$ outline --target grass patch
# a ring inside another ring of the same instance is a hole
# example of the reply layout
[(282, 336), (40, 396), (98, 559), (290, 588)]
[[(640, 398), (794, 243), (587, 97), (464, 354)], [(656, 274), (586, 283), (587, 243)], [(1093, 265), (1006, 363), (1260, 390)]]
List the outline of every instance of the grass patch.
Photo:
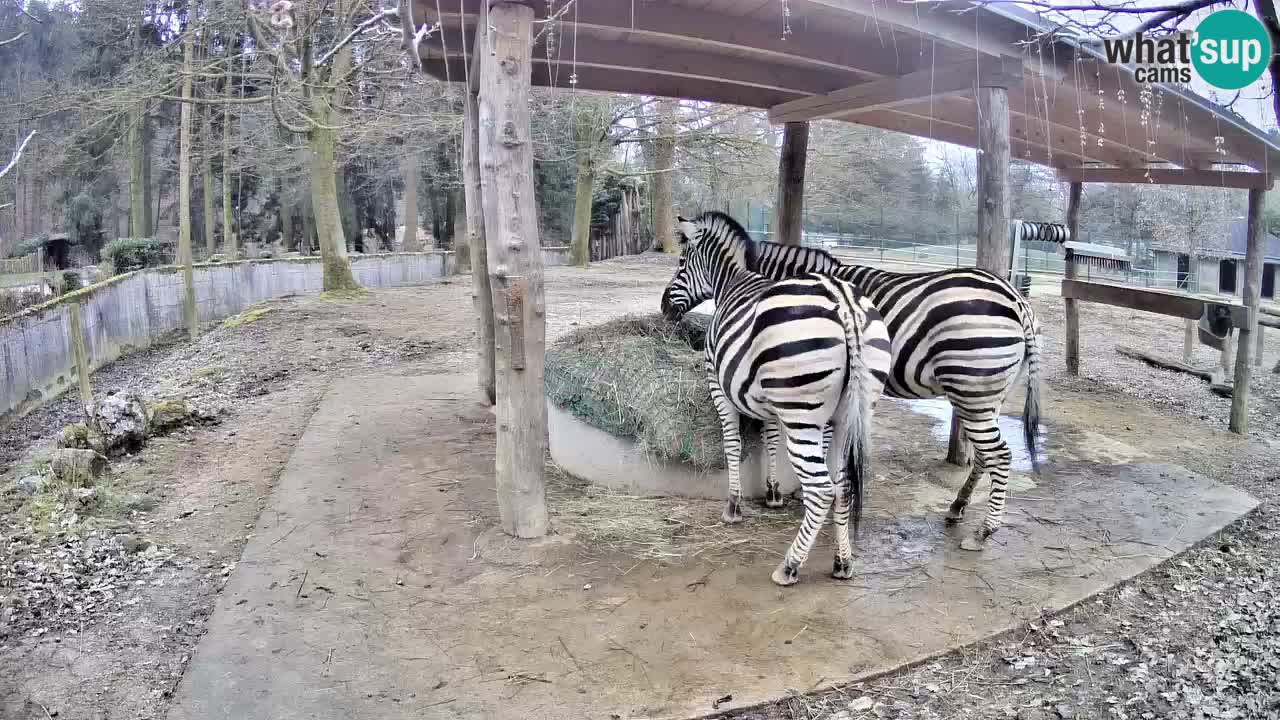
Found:
[(259, 305), (226, 319), (222, 324), (223, 327), (231, 329), (255, 322), (274, 311), (274, 308), (263, 305)]

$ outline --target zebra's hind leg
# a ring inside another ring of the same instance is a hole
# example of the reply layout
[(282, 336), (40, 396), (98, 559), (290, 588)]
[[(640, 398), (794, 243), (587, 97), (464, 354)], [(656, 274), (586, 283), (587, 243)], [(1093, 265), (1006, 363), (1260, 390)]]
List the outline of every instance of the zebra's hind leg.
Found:
[[(723, 443), (728, 479), (728, 495), (721, 519), (725, 524), (734, 524), (742, 522), (743, 518), (741, 511), (740, 461), (741, 453), (740, 413), (733, 407), (725, 396), (717, 381), (709, 380), (710, 393), (722, 425)], [(709, 373), (709, 377), (714, 378), (714, 373)]]
[(799, 570), (806, 560), (825, 521), (832, 504), (835, 492), (828, 470), (825, 456), (819, 455), (818, 451), (822, 446), (822, 431), (814, 425), (801, 428), (787, 427), (784, 431), (787, 441), (787, 448), (794, 471), (801, 484), (805, 513), (796, 537), (779, 565), (771, 575), (777, 585), (786, 586), (797, 583)]
[(781, 508), (784, 504), (784, 499), (779, 486), (777, 461), (778, 443), (780, 436), (779, 425), (776, 417), (764, 421), (763, 432), (763, 441), (767, 456), (767, 473), (765, 485), (765, 505), (770, 508)]
[(996, 416), (992, 416), (965, 425), (974, 448), (974, 473), (979, 475), (984, 471), (990, 477), (991, 487), (987, 515), (972, 537), (965, 538), (961, 543), (961, 549), (979, 551), (984, 550), (986, 540), (1002, 526), (1011, 461), (1011, 451), (999, 431)]
[(945, 521), (947, 525), (955, 525), (962, 521), (965, 510), (970, 501), (973, 490), (984, 473), (983, 465), (975, 459), (970, 460), (969, 474), (966, 481), (959, 491), (949, 509)]
[[(852, 561), (852, 546), (849, 533), (849, 520), (852, 497), (852, 487), (848, 478), (846, 467), (834, 484), (833, 524), (837, 542), (835, 557), (833, 562), (832, 577), (838, 579), (849, 579), (853, 576)], [(828, 457), (834, 426), (828, 423), (823, 432), (823, 456)]]

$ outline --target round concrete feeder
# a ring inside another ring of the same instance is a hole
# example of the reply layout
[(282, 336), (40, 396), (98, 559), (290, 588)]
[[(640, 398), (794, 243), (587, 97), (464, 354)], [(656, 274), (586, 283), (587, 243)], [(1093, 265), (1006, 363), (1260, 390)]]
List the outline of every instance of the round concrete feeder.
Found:
[[(600, 486), (638, 496), (671, 496), (695, 498), (721, 499), (727, 496), (727, 471), (723, 469), (700, 470), (691, 464), (659, 458), (642, 452), (633, 441), (615, 436), (592, 426), (548, 401), (548, 431), (551, 458), (569, 474)], [(767, 468), (766, 456), (762, 447), (758, 447), (744, 457), (741, 467), (742, 494), (749, 498), (763, 498)], [(781, 490), (787, 496), (799, 487), (787, 457), (785, 448), (780, 447), (778, 465)]]

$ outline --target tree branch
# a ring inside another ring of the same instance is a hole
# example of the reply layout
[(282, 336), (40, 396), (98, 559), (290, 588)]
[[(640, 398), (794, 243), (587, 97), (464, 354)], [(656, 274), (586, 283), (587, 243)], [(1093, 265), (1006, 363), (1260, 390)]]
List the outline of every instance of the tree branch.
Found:
[(315, 63), (316, 66), (324, 65), (338, 52), (358, 36), (380, 22), (384, 22), (390, 19), (399, 17), (400, 12), (397, 7), (383, 10), (361, 23), (333, 47), (322, 55)]
[(21, 143), (18, 147), (9, 163), (0, 169), (0, 178), (2, 178), (10, 172), (17, 164), (20, 160), (25, 149), (30, 140), (37, 134), (37, 130), (32, 130)]
[(6, 40), (0, 40), (0, 48), (6, 45), (20, 40), (28, 34), (26, 31), (24, 31), (13, 37)]

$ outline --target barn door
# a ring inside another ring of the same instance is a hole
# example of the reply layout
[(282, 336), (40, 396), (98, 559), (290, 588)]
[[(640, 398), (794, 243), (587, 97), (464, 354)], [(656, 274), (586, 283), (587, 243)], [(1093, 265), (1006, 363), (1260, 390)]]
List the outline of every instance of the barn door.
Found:
[(1190, 260), (1188, 255), (1180, 253), (1177, 257), (1177, 287), (1185, 290), (1188, 286), (1188, 282), (1190, 271)]
[(1265, 264), (1262, 278), (1261, 293), (1262, 297), (1275, 298), (1275, 285), (1277, 264)]

